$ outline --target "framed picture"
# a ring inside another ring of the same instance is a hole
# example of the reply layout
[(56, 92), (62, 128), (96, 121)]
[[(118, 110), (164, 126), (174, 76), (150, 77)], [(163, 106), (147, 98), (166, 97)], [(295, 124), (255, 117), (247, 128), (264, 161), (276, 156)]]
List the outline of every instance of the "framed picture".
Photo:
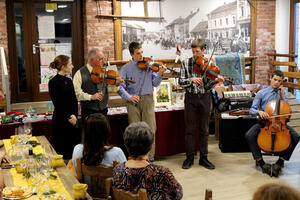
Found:
[(154, 106), (157, 107), (164, 107), (171, 106), (172, 104), (172, 85), (170, 81), (168, 80), (163, 80), (159, 86), (158, 87), (154, 87), (153, 97), (154, 99)]

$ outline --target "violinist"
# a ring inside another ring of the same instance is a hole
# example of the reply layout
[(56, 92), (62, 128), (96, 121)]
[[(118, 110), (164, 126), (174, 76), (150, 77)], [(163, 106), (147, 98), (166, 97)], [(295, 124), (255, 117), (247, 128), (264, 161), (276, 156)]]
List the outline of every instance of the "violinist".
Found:
[[(279, 153), (279, 158), (276, 163), (272, 165), (265, 162), (262, 157), (261, 150), (257, 142), (257, 138), (262, 128), (266, 125), (265, 121), (260, 121), (249, 129), (245, 136), (254, 159), (256, 160), (260, 167), (263, 173), (265, 173), (271, 176), (278, 177), (285, 160), (289, 160), (292, 154), (294, 149), (299, 141), (300, 137), (290, 126), (286, 125), (286, 126), (290, 133), (291, 137), (291, 144), (289, 148), (283, 152)], [(252, 105), (250, 110), (250, 114), (257, 115), (262, 119), (269, 119), (269, 114), (265, 110), (267, 103), (271, 101), (276, 99), (277, 95), (277, 91), (280, 89), (281, 90), (280, 94), (280, 98), (285, 101), (287, 101), (287, 93), (284, 89), (282, 84), (283, 80), (283, 73), (279, 70), (275, 70), (272, 74), (270, 81), (270, 86), (259, 91), (255, 97)]]
[[(94, 48), (88, 51), (88, 63), (77, 71), (74, 76), (73, 82), (77, 99), (80, 100), (81, 108), (81, 116), (83, 120), (89, 115), (95, 113), (103, 113), (106, 117), (108, 110), (108, 95), (107, 86), (104, 80), (102, 83), (97, 84), (91, 81), (91, 73), (94, 67), (104, 67), (104, 61), (105, 61), (103, 52), (96, 48)], [(123, 80), (121, 77), (117, 77), (116, 85), (119, 85)]]
[[(128, 115), (128, 119), (129, 123), (143, 121), (147, 123), (151, 129), (154, 134), (156, 131), (156, 123), (155, 118), (153, 96), (152, 97), (153, 87), (159, 86), (161, 82), (163, 77), (163, 73), (167, 70), (165, 66), (160, 66), (158, 72), (155, 72), (148, 67), (144, 69), (139, 68), (139, 64), (143, 64), (144, 59), (142, 46), (136, 42), (132, 42), (129, 46), (129, 50), (132, 60), (128, 63), (123, 66), (120, 72), (120, 76), (121, 76), (125, 79), (133, 80), (135, 83), (125, 82), (121, 84), (118, 92), (121, 97), (127, 101), (126, 104)], [(155, 141), (152, 146), (152, 149), (149, 154), (149, 160), (154, 161)]]
[[(206, 49), (206, 45), (203, 40), (199, 39), (193, 40), (191, 45), (193, 57), (186, 59), (182, 62), (180, 74), (179, 83), (185, 90), (185, 109), (184, 113), (186, 129), (186, 158), (183, 163), (182, 168), (184, 169), (188, 169), (194, 164), (195, 138), (196, 130), (197, 126), (197, 122), (199, 122), (199, 138), (200, 154), (199, 165), (200, 165), (208, 169), (215, 169), (215, 166), (207, 159), (208, 151), (209, 120), (210, 116), (211, 102), (211, 90), (217, 83), (217, 81), (224, 81), (224, 78), (220, 75), (216, 75), (215, 80), (211, 80), (206, 77), (205, 74), (197, 74), (194, 69), (194, 65), (196, 64), (196, 60), (203, 57)], [(214, 60), (211, 64), (215, 64)]]

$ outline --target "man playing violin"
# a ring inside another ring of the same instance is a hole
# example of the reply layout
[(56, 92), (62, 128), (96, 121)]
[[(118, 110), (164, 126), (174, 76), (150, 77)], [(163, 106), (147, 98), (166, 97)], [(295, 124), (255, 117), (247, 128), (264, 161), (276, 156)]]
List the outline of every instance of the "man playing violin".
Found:
[[(139, 43), (135, 42), (131, 42), (129, 46), (129, 50), (132, 60), (128, 63), (123, 66), (120, 72), (120, 74), (123, 78), (135, 81), (137, 83), (125, 83), (125, 82), (121, 84), (118, 92), (121, 97), (127, 101), (126, 104), (128, 115), (129, 124), (130, 123), (142, 121), (146, 122), (154, 133), (156, 132), (156, 123), (155, 118), (153, 96), (152, 97), (153, 87), (159, 86), (163, 78), (163, 74), (166, 70), (166, 66), (161, 66), (157, 72), (152, 71), (149, 66), (145, 69), (139, 69), (139, 63), (144, 60), (142, 47)], [(152, 146), (152, 150), (150, 151), (149, 156), (150, 161), (154, 161), (155, 145), (155, 141)]]
[[(95, 113), (101, 113), (107, 115), (108, 110), (107, 105), (108, 107), (108, 95), (107, 86), (104, 80), (101, 84), (92, 83), (91, 77), (91, 73), (94, 67), (104, 67), (104, 63), (105, 61), (103, 52), (96, 48), (92, 48), (88, 53), (88, 63), (77, 71), (74, 76), (73, 81), (75, 92), (78, 100), (80, 100), (81, 108), (81, 116), (83, 120), (89, 115)], [(116, 81), (116, 85), (118, 85), (124, 80), (120, 77), (117, 77)]]
[[(195, 136), (197, 125), (197, 121), (199, 121), (199, 136), (200, 156), (199, 165), (200, 165), (208, 169), (213, 169), (216, 167), (207, 159), (208, 151), (209, 120), (210, 116), (211, 102), (211, 90), (217, 83), (217, 81), (224, 81), (224, 78), (220, 75), (215, 75), (215, 80), (208, 80), (205, 74), (197, 74), (194, 69), (195, 64), (197, 59), (203, 57), (206, 49), (206, 45), (203, 40), (199, 39), (193, 40), (191, 45), (193, 57), (186, 59), (182, 62), (179, 83), (185, 90), (185, 113), (184, 111), (186, 130), (186, 158), (183, 163), (182, 168), (185, 169), (189, 169), (194, 163), (195, 140)], [(213, 64), (215, 64), (213, 59)], [(210, 72), (209, 70), (206, 72)]]
[[(255, 159), (261, 168), (263, 173), (273, 176), (278, 177), (285, 160), (289, 160), (293, 152), (293, 151), (300, 139), (300, 137), (290, 126), (286, 125), (287, 129), (290, 131), (291, 137), (291, 144), (289, 148), (283, 152), (279, 153), (279, 158), (276, 163), (272, 165), (264, 162), (260, 148), (257, 141), (257, 138), (262, 128), (266, 125), (265, 121), (261, 121), (251, 127), (248, 131), (245, 136), (254, 159)], [(284, 89), (282, 84), (283, 80), (283, 73), (279, 70), (275, 70), (272, 74), (270, 81), (270, 86), (259, 91), (255, 97), (249, 113), (254, 115), (258, 115), (262, 119), (269, 119), (269, 114), (265, 110), (267, 103), (271, 101), (276, 99), (277, 95), (277, 91), (280, 89), (281, 90), (280, 94), (280, 98), (285, 101), (287, 101), (287, 93)]]

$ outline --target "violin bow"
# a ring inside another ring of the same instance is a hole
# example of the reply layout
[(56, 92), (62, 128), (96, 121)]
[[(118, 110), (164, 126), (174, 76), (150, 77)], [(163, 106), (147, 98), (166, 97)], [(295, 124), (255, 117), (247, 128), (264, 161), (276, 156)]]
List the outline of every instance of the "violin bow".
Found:
[(110, 67), (109, 59), (108, 61), (109, 57), (109, 53), (108, 51), (107, 60), (106, 58), (106, 63), (104, 65), (104, 73), (102, 85), (102, 91), (104, 94), (105, 91), (105, 87), (104, 89), (105, 85), (106, 72), (107, 74), (106, 70), (109, 65)]
[[(219, 42), (218, 40), (214, 46), (213, 50), (207, 63), (205, 67), (203, 75), (204, 74), (206, 76), (207, 76), (206, 73), (208, 69), (208, 67), (207, 67), (209, 64), (211, 60), (217, 45)], [(206, 50), (206, 47), (205, 48)]]

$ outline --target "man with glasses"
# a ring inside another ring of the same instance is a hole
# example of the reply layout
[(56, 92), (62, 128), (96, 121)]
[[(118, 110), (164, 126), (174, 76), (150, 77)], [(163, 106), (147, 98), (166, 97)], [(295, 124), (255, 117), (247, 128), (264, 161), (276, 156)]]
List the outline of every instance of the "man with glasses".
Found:
[[(105, 61), (103, 52), (96, 48), (92, 48), (88, 53), (88, 63), (77, 71), (74, 76), (73, 81), (75, 92), (78, 100), (80, 100), (81, 108), (81, 116), (83, 120), (89, 115), (93, 113), (103, 113), (106, 117), (108, 110), (108, 93), (107, 86), (104, 80), (101, 84), (92, 83), (91, 77), (91, 73), (94, 67), (98, 66), (103, 67)], [(116, 85), (119, 85), (124, 80), (119, 76), (116, 81)]]

